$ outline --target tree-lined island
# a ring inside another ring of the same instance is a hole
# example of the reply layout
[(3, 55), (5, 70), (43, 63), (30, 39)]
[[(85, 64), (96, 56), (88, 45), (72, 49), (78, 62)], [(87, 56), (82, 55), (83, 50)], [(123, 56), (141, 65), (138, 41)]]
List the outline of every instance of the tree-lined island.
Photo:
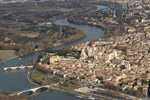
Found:
[(11, 4), (5, 4), (1, 3), (0, 6), (1, 10), (0, 21), (1, 19), (0, 30), (0, 49), (5, 51), (1, 51), (0, 54), (3, 54), (8, 55), (8, 53), (6, 50), (11, 50), (9, 53), (12, 56), (5, 57), (0, 57), (1, 62), (2, 61), (10, 58), (10, 57), (27, 55), (37, 51), (45, 49), (54, 47), (59, 45), (64, 44), (78, 40), (84, 37), (85, 37), (85, 32), (79, 28), (70, 26), (67, 26), (57, 25), (53, 22), (57, 19), (66, 17), (76, 15), (76, 13), (81, 13), (86, 12), (97, 7), (93, 6), (89, 7), (87, 5), (75, 4), (72, 2), (27, 2), (25, 3), (17, 3), (17, 5)]

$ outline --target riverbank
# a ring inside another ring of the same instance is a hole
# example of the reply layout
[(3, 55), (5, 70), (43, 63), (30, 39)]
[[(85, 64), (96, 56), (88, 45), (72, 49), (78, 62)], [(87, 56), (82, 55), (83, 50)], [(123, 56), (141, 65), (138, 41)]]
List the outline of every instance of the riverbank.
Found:
[[(0, 50), (0, 63), (13, 59), (19, 57), (20, 57), (22, 56), (18, 56), (16, 51), (14, 50)], [(52, 48), (56, 47), (67, 44), (67, 43), (71, 43), (72, 42), (77, 41), (85, 37), (85, 35), (86, 37), (85, 32), (83, 32), (83, 35), (78, 38), (74, 39), (70, 40), (72, 41), (67, 42), (67, 41), (64, 43), (54, 43)], [(30, 53), (30, 54), (26, 54), (28, 55), (32, 54), (33, 53), (42, 51), (48, 49), (46, 48), (42, 49), (40, 49)], [(25, 56), (27, 55), (22, 55)]]
[[(118, 21), (117, 19), (121, 19), (120, 12), (122, 12), (122, 6), (121, 8), (120, 4), (112, 2), (101, 2), (97, 4), (103, 4), (108, 7), (105, 8), (105, 6), (103, 9), (96, 11), (98, 12), (94, 12), (86, 13), (81, 15), (79, 14), (75, 16), (72, 16), (67, 19), (70, 23), (72, 23), (80, 25), (86, 25), (95, 26), (100, 28), (104, 30), (105, 30), (105, 32), (103, 38), (107, 38), (111, 37), (115, 35), (119, 35), (127, 32), (125, 31), (124, 30), (123, 25), (122, 27), (123, 22)], [(120, 33), (117, 32), (120, 31)], [(118, 13), (119, 11), (119, 15)]]
[[(115, 91), (108, 89), (98, 87), (98, 88), (81, 87), (74, 89), (70, 87), (65, 87), (67, 86), (60, 85), (60, 81), (58, 84), (56, 82), (53, 86), (53, 84), (49, 84), (52, 86), (49, 89), (55, 90), (68, 93), (78, 95), (82, 95), (84, 99), (85, 98), (89, 98), (87, 97), (90, 96), (96, 99), (105, 100), (118, 100), (119, 98), (122, 99), (130, 99), (137, 100), (141, 100), (143, 99), (139, 98), (126, 94), (121, 93), (117, 91)], [(34, 73), (32, 73), (33, 71), (33, 69), (30, 69), (28, 72), (27, 76), (29, 81), (34, 84), (38, 86), (43, 86), (37, 82), (32, 78), (30, 77), (33, 75), (30, 75)]]
[(8, 60), (13, 59), (18, 57), (16, 53), (16, 51), (12, 50), (0, 50), (0, 63), (4, 62)]
[(40, 86), (40, 84), (39, 84), (30, 77), (32, 76), (30, 76), (33, 70), (33, 68), (31, 68), (30, 70), (29, 68), (27, 75), (27, 79), (33, 84), (37, 86)]
[[(51, 85), (51, 87), (49, 89), (55, 90), (68, 93), (78, 95), (84, 95), (86, 98), (87, 96), (86, 97), (87, 93), (88, 92), (76, 91), (78, 89), (73, 89), (69, 87), (65, 87), (60, 85)], [(33, 71), (33, 69), (29, 69), (27, 76), (28, 80), (32, 83), (38, 86), (43, 86), (37, 82), (35, 82), (37, 81), (32, 78), (30, 77), (33, 75), (30, 75), (34, 73), (32, 73)], [(92, 97), (96, 99), (107, 100), (108, 98), (109, 97), (103, 97), (105, 96), (99, 97), (98, 98), (95, 94), (95, 96), (91, 94), (88, 93), (88, 94), (94, 96)], [(112, 100), (114, 99), (109, 98), (111, 100)], [(79, 90), (81, 89), (79, 88), (78, 88)]]
[(0, 95), (8, 95), (8, 93), (3, 91), (3, 90), (0, 89)]

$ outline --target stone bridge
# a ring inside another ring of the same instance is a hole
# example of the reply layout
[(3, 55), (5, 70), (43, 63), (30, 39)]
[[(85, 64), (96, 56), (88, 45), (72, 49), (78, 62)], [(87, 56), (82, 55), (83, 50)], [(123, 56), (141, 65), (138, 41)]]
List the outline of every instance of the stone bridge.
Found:
[(50, 85), (43, 85), (45, 86), (41, 86), (29, 89), (23, 90), (24, 91), (15, 92), (12, 94), (11, 95), (11, 96), (16, 95), (20, 95), (26, 92), (37, 93), (37, 90), (44, 88), (45, 88), (49, 89), (50, 87)]
[(9, 69), (14, 70), (19, 69), (32, 68), (34, 67), (32, 66), (17, 66), (15, 67), (6, 67), (5, 66), (4, 71), (7, 71)]

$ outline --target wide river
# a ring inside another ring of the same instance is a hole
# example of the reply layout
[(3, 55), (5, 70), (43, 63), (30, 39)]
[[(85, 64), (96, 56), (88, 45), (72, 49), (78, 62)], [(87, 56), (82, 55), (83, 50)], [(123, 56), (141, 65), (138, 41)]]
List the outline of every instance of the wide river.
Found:
[[(21, 57), (21, 59), (17, 58), (6, 61), (2, 63), (0, 63), (0, 89), (4, 90), (2, 91), (11, 92), (11, 93), (14, 92), (19, 91), (31, 88), (36, 87), (35, 85), (29, 82), (27, 78), (27, 74), (28, 70), (26, 69), (22, 71), (13, 71), (15, 72), (9, 71), (7, 72), (3, 71), (4, 66), (5, 67), (8, 67), (24, 65), (29, 65), (29, 64), (35, 57), (40, 55), (41, 53), (42, 52), (38, 52), (25, 56)], [(56, 49), (60, 49), (64, 48), (77, 44), (82, 43), (100, 38), (104, 35), (104, 30), (103, 30), (100, 28), (94, 26), (84, 25), (78, 25), (70, 23), (67, 20), (67, 18), (63, 18), (65, 19), (56, 20), (55, 23), (61, 25), (69, 25), (73, 26), (78, 27), (86, 31), (86, 37), (77, 41), (70, 43), (57, 47), (53, 48)], [(37, 98), (39, 100), (82, 100), (80, 99), (75, 97), (75, 95), (58, 91), (54, 90), (48, 90), (50, 91), (43, 92), (37, 95), (32, 96), (32, 98)], [(96, 10), (104, 9), (108, 6), (98, 5)]]

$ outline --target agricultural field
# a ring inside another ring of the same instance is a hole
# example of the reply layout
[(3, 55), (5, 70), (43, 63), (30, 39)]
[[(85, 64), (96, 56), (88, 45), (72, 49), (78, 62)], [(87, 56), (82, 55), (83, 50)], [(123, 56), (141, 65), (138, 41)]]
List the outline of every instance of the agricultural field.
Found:
[(56, 19), (65, 18), (71, 16), (78, 13), (78, 12), (82, 11), (82, 12), (93, 7), (88, 6), (83, 4), (70, 2), (54, 2), (47, 1), (43, 2), (30, 2), (20, 3), (4, 4), (0, 4), (0, 50), (14, 50), (16, 51), (18, 56), (21, 56), (29, 54), (33, 52), (45, 49), (50, 48), (67, 43), (78, 40), (84, 37), (85, 37), (85, 32), (82, 30), (78, 28), (69, 26), (56, 25), (55, 22)]
[(10, 59), (17, 56), (16, 53), (16, 51), (14, 50), (0, 50), (0, 62)]

